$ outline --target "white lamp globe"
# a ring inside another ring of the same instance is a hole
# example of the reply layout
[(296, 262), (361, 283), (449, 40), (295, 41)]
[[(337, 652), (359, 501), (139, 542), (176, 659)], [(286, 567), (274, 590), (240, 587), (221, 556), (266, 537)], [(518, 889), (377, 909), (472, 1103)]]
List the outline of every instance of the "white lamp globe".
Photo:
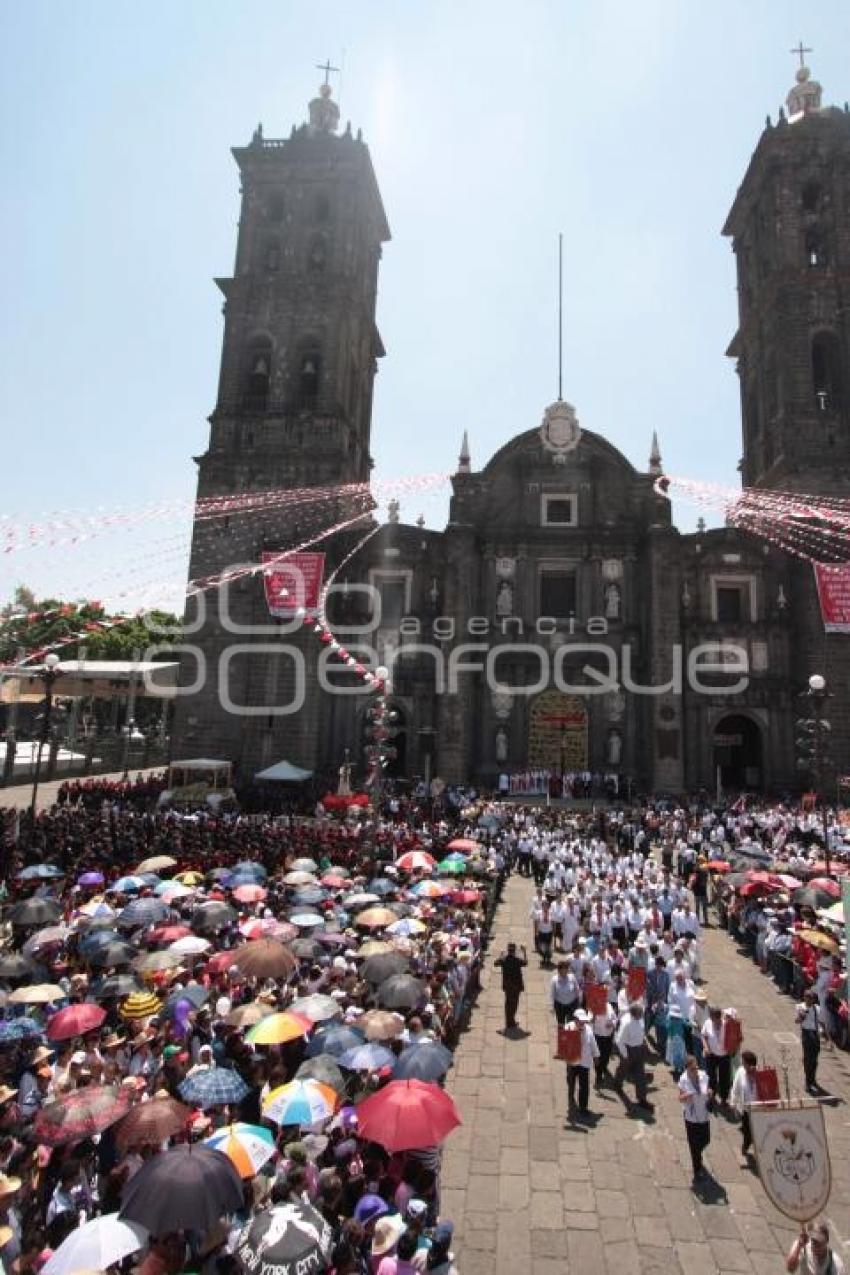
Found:
[(822, 674), (811, 674), (808, 680), (809, 689), (816, 694), (822, 693), (825, 689), (826, 685), (826, 681)]
[(60, 661), (59, 657), (56, 653), (52, 652), (45, 657), (45, 668), (52, 670), (56, 668)]
[(381, 681), (385, 681), (389, 676), (389, 671), (386, 666), (380, 665), (375, 671), (375, 677)]

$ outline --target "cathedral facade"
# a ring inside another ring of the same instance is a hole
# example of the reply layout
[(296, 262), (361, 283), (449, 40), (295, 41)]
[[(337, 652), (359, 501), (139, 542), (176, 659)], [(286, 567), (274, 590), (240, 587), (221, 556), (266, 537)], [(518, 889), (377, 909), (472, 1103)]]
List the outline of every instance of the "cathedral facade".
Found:
[[(605, 774), (643, 791), (799, 789), (797, 727), (810, 674), (826, 677), (834, 768), (850, 772), (850, 634), (824, 632), (811, 563), (732, 527), (682, 534), (673, 526), (657, 441), (642, 470), (582, 423), (573, 406), (559, 399), (477, 470), (464, 436), (444, 531), (401, 523), (394, 501), (386, 523), (376, 526), (369, 491), (372, 387), (383, 345), (375, 322), (379, 260), (390, 233), (368, 151), (360, 136), (339, 129), (338, 109), (326, 84), (311, 105), (309, 121), (283, 140), (255, 137), (234, 153), (242, 179), (242, 207), (234, 275), (217, 281), (225, 300), (221, 373), (208, 450), (197, 460), (199, 475), (184, 653), (173, 743), (174, 756), (227, 757), (244, 780), (283, 757), (309, 771), (334, 773), (347, 756), (362, 770), (370, 690), (347, 669), (334, 672), (312, 625), (270, 611), (259, 562), (305, 545), (324, 551), (323, 578), (335, 582), (326, 606), (329, 626), (363, 666), (389, 668), (395, 755), (388, 768), (398, 776), (493, 785), (514, 772)], [(850, 113), (821, 107), (820, 90), (803, 67), (776, 124), (767, 121), (725, 225), (738, 265), (739, 328), (730, 345), (741, 385), (744, 485), (769, 491), (850, 494), (850, 318)]]

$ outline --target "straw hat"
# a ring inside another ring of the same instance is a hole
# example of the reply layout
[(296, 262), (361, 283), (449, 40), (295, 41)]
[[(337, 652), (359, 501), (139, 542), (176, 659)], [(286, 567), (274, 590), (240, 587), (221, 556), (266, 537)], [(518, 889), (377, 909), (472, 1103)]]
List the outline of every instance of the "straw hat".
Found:
[(4, 1084), (0, 1086), (0, 1106), (13, 1099), (18, 1092), (18, 1088), (11, 1088)]
[(375, 1256), (383, 1256), (393, 1248), (406, 1229), (404, 1222), (400, 1216), (396, 1214), (379, 1218), (375, 1225), (371, 1249), (371, 1253)]
[(0, 1172), (0, 1197), (11, 1195), (21, 1189), (22, 1181), (19, 1177), (8, 1176), (4, 1173)]
[(29, 1059), (29, 1065), (34, 1067), (48, 1062), (52, 1057), (52, 1051), (44, 1046), (39, 1045)]

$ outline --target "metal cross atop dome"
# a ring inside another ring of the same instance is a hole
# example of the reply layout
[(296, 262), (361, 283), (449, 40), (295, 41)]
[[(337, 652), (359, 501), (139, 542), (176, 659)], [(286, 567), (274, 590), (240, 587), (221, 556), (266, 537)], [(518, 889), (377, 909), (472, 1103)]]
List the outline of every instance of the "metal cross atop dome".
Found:
[(798, 46), (791, 49), (789, 52), (799, 57), (801, 67), (805, 66), (805, 54), (815, 51), (813, 49), (804, 46), (801, 39)]
[(325, 64), (317, 64), (316, 68), (325, 73), (324, 85), (329, 86), (329, 73), (339, 73), (341, 69), (331, 65), (328, 58)]

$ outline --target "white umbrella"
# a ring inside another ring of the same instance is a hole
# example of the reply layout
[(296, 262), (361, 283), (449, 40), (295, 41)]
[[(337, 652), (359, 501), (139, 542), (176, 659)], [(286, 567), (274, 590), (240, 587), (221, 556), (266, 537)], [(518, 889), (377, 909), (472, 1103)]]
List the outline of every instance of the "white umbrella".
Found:
[(148, 1229), (138, 1223), (120, 1219), (117, 1212), (99, 1216), (87, 1222), (70, 1234), (56, 1250), (42, 1269), (42, 1275), (69, 1275), (80, 1270), (103, 1270), (136, 1252), (147, 1244), (149, 1236)]
[(191, 935), (182, 937), (170, 944), (168, 951), (183, 955), (199, 955), (209, 950), (212, 945), (208, 940), (198, 936)]

